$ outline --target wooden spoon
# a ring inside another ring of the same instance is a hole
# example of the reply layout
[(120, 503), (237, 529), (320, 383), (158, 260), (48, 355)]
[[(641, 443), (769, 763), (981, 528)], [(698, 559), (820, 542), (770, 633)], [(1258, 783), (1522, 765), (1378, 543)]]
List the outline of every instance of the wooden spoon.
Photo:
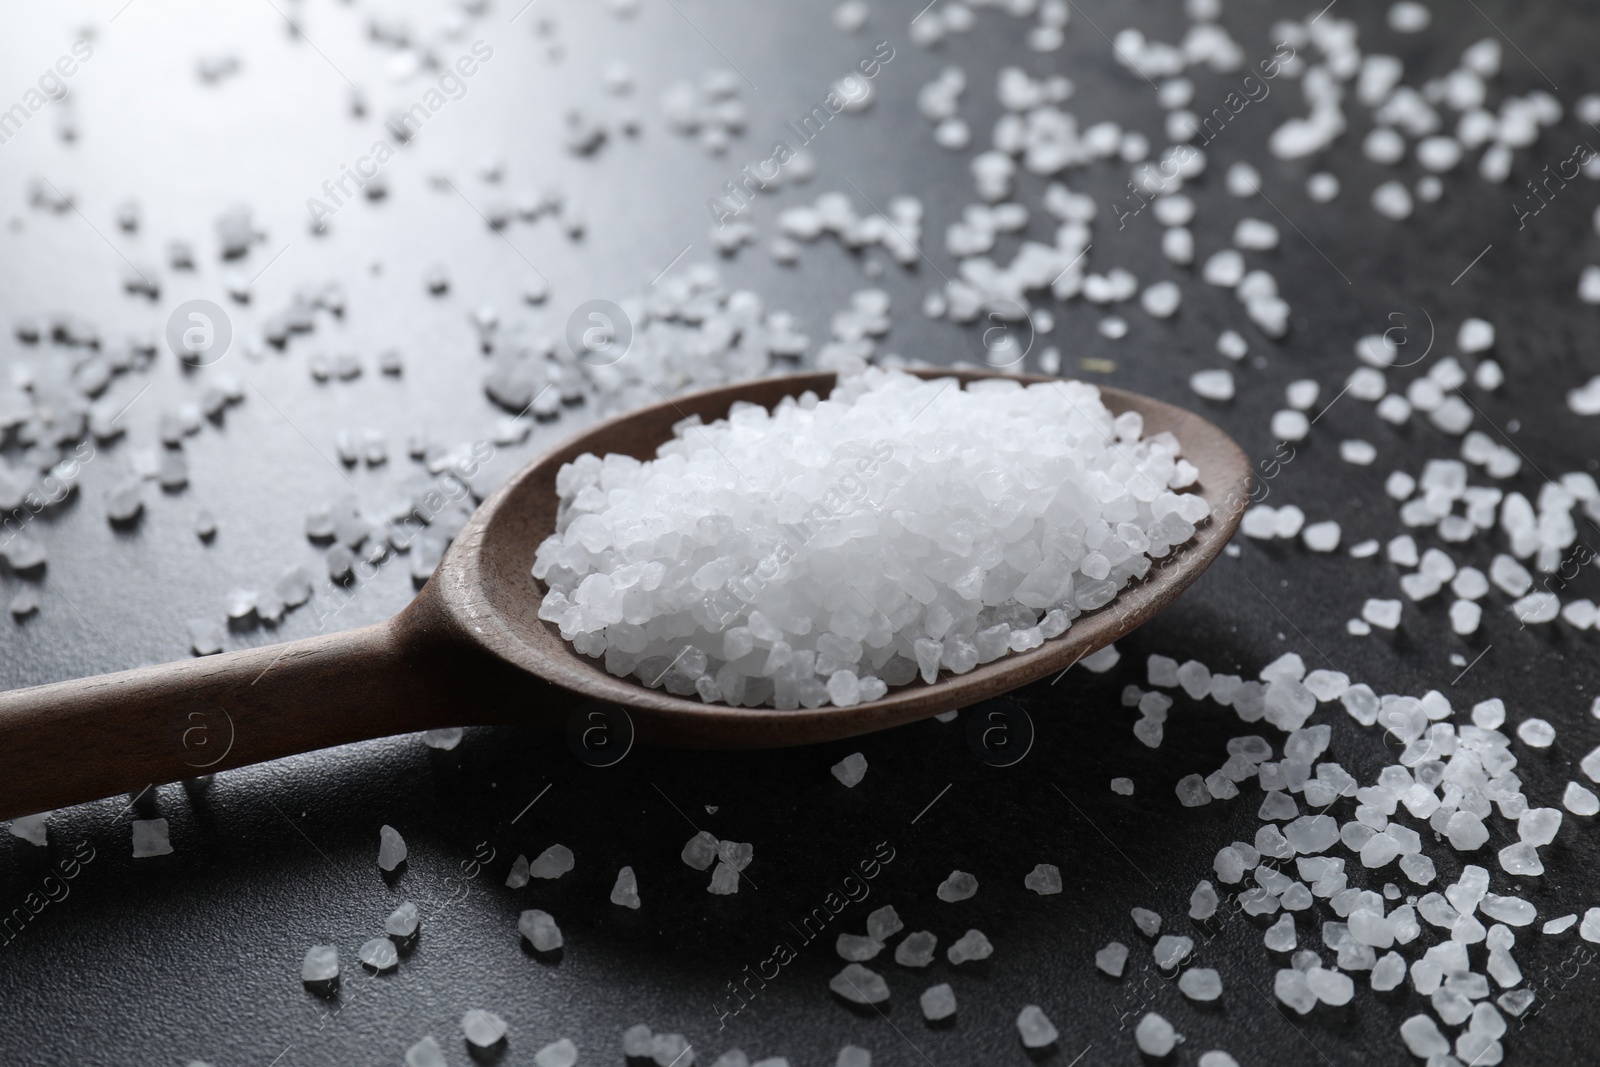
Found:
[[(833, 374), (803, 374), (751, 381), (690, 394), (600, 423), (527, 465), (477, 509), (414, 602), (393, 619), (355, 630), (0, 694), (0, 818), (10, 818), (243, 765), (370, 738), (451, 726), (524, 723), (563, 727), (584, 707), (622, 706), (643, 743), (680, 747), (751, 748), (807, 744), (880, 730), (977, 703), (1061, 670), (1137, 627), (1171, 601), (1207, 567), (1233, 535), (1250, 495), (1250, 464), (1236, 444), (1210, 421), (1166, 403), (1104, 386), (1100, 394), (1111, 412), (1141, 412), (1146, 433), (1171, 431), (1200, 473), (1198, 487), (1213, 509), (1194, 537), (1105, 607), (1079, 617), (1065, 634), (1023, 654), (1012, 653), (964, 674), (899, 687), (877, 701), (846, 708), (782, 711), (701, 703), (606, 673), (599, 661), (580, 655), (536, 614), (545, 588), (530, 573), (537, 547), (555, 527), (557, 470), (586, 451), (650, 458), (685, 417), (723, 418), (736, 399), (768, 406), (810, 389), (825, 396), (835, 383)], [(921, 377), (986, 378), (992, 373), (929, 371)], [(1051, 379), (1012, 375), (1028, 384)]]

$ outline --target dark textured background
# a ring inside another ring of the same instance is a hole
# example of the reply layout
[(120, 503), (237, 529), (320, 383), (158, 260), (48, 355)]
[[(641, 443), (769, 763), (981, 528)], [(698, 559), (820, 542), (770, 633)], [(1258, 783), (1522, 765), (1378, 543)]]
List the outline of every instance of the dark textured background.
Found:
[[(1560, 626), (1516, 631), (1496, 609), (1473, 639), (1451, 636), (1442, 601), (1408, 607), (1401, 631), (1354, 640), (1343, 629), (1366, 595), (1398, 595), (1391, 565), (1251, 541), (1122, 647), (1121, 666), (1024, 690), (1038, 740), (1018, 766), (985, 767), (966, 745), (964, 723), (924, 723), (857, 741), (781, 753), (634, 752), (610, 770), (580, 765), (559, 737), (483, 728), (446, 753), (406, 736), (159, 788), (139, 808), (170, 819), (175, 855), (132, 862), (125, 796), (54, 814), (48, 850), (0, 837), (0, 905), (11, 909), (81, 840), (96, 851), (80, 877), (0, 952), (1, 1062), (23, 1064), (391, 1064), (428, 1032), (462, 1065), (461, 1014), (482, 1006), (509, 1020), (508, 1065), (567, 1035), (590, 1063), (620, 1061), (620, 1031), (638, 1021), (687, 1035), (703, 1065), (729, 1046), (821, 1067), (848, 1041), (873, 1049), (876, 1064), (1139, 1063), (1128, 1022), (1153, 1007), (1189, 1036), (1174, 1061), (1226, 1047), (1243, 1063), (1400, 1063), (1397, 1023), (1424, 1006), (1413, 994), (1359, 992), (1348, 1009), (1285, 1017), (1270, 999), (1273, 969), (1255, 922), (1240, 916), (1198, 943), (1197, 962), (1220, 969), (1226, 992), (1216, 1007), (1193, 1006), (1153, 972), (1127, 909), (1151, 906), (1184, 931), (1188, 895), (1218, 847), (1257, 828), (1252, 798), (1180, 810), (1172, 784), (1220, 765), (1238, 724), (1228, 711), (1178, 698), (1159, 751), (1138, 745), (1117, 695), (1156, 651), (1250, 674), (1287, 649), (1388, 692), (1445, 691), (1460, 708), (1492, 694), (1559, 727), (1551, 750), (1516, 748), (1527, 793), (1550, 805), (1600, 732), (1585, 712), (1600, 680), (1591, 637)], [(22, 686), (183, 656), (185, 618), (220, 617), (228, 588), (268, 583), (289, 562), (320, 563), (301, 533), (305, 510), (348, 491), (323, 458), (338, 427), (387, 429), (390, 467), (349, 474), (374, 501), (409, 467), (400, 446), (411, 427), (449, 443), (486, 436), (499, 415), (484, 398), (469, 311), (483, 302), (554, 331), (580, 301), (637, 294), (690, 241), (681, 266), (712, 259), (704, 200), (880, 38), (897, 47), (868, 116), (835, 121), (815, 144), (819, 176), (755, 207), (765, 237), (777, 208), (853, 182), (874, 201), (905, 191), (925, 200), (924, 249), (943, 272), (942, 228), (973, 196), (963, 157), (935, 148), (914, 93), (950, 61), (970, 76), (962, 111), (981, 142), (994, 118), (993, 73), (1005, 62), (1074, 78), (1079, 119), (1115, 118), (1163, 142), (1152, 90), (1113, 62), (1103, 36), (1131, 23), (1171, 39), (1180, 23), (1170, 5), (1088, 2), (1075, 9), (1065, 49), (1045, 57), (1021, 49), (1026, 23), (980, 11), (978, 31), (927, 52), (904, 34), (914, 6), (876, 2), (868, 31), (848, 38), (830, 25), (831, 5), (651, 3), (636, 21), (616, 22), (599, 5), (543, 0), (523, 15), (497, 0), (444, 55), (488, 39), (496, 58), (389, 168), (389, 201), (343, 208), (323, 238), (307, 235), (303, 199), (370, 145), (388, 103), (421, 91), (384, 82), (385, 55), (364, 39), (369, 5), (305, 4), (299, 41), (268, 2), (214, 7), (135, 0), (96, 38), (96, 54), (71, 83), (80, 141), (64, 146), (43, 114), (0, 150), (0, 301), (7, 318), (70, 309), (115, 334), (154, 330), (190, 295), (218, 300), (246, 330), (302, 284), (338, 279), (350, 293), (345, 318), (253, 364), (236, 351), (215, 369), (185, 376), (163, 352), (123, 440), (89, 465), (76, 499), (40, 522), (51, 554), (40, 616), (0, 626), (0, 684)], [(1518, 233), (1509, 187), (1451, 174), (1445, 199), (1402, 225), (1377, 218), (1365, 201), (1382, 171), (1359, 157), (1363, 109), (1327, 161), (1346, 189), (1326, 208), (1303, 196), (1306, 165), (1270, 162), (1264, 137), (1301, 103), (1298, 85), (1283, 79), (1213, 144), (1194, 230), (1202, 259), (1249, 213), (1279, 224), (1284, 246), (1269, 259), (1294, 312), (1290, 338), (1276, 345), (1243, 326), (1254, 350), (1231, 405), (1202, 405), (1186, 389), (1191, 370), (1216, 364), (1215, 333), (1244, 319), (1231, 295), (1194, 282), (1168, 323), (1131, 310), (1126, 340), (1104, 341), (1084, 303), (1055, 307), (1067, 373), (1085, 356), (1116, 361), (1103, 380), (1204, 409), (1258, 458), (1273, 455), (1266, 423), (1287, 381), (1311, 375), (1337, 393), (1355, 339), (1405, 320), (1419, 341), (1431, 316), (1443, 353), (1469, 313), (1495, 321), (1508, 384), (1475, 402), (1528, 460), (1516, 486), (1596, 466), (1594, 425), (1567, 412), (1561, 394), (1596, 373), (1592, 311), (1571, 299), (1579, 269), (1598, 253), (1588, 222), (1594, 188), (1580, 181)], [(1578, 96), (1600, 37), (1600, 10), (1576, 5), (1436, 0), (1434, 28), (1409, 39), (1386, 30), (1382, 4), (1344, 0), (1332, 11), (1360, 22), (1363, 46), (1404, 56), (1408, 75), (1444, 73), (1472, 40), (1508, 34), (1501, 87)], [(828, 942), (813, 943), (722, 1033), (712, 1003), (881, 841), (897, 856), (828, 934), (863, 929), (866, 912), (886, 901), (942, 941), (935, 965), (913, 973), (879, 957), (894, 996), (881, 1015), (843, 1007), (825, 989), (840, 964)], [(1382, 475), (1456, 449), (1419, 419), (1397, 431), (1346, 398), (1273, 482), (1279, 498), (1345, 524), (1345, 544), (1398, 531)], [(723, 273), (800, 315), (816, 343), (853, 289), (881, 283), (898, 312), (886, 348), (943, 362), (972, 357), (973, 337), (919, 315), (920, 295), (940, 281), (925, 262), (871, 282), (837, 245), (821, 243), (790, 269), (749, 247)], [(99, 496), (165, 410), (193, 397), (219, 371), (247, 379), (247, 400), (189, 442), (190, 487), (153, 498), (133, 532), (111, 532)], [(1578, 943), (1526, 930), (1516, 955), (1529, 976), (1579, 973), (1506, 1042), (1510, 1062), (1581, 1062), (1596, 1041), (1594, 970), (1571, 963)], [(721, 160), (665, 130), (656, 100), (664, 85), (729, 61), (748, 74), (749, 133)], [(598, 70), (613, 57), (634, 67), (645, 132), (580, 161), (558, 147), (565, 101), (605, 106)], [(427, 185), (443, 169), (473, 202), (554, 182), (587, 210), (589, 235), (573, 245), (548, 222), (493, 237), (463, 198)], [(1067, 180), (1101, 200), (1092, 267), (1126, 266), (1146, 281), (1188, 273), (1161, 261), (1153, 218), (1117, 231), (1108, 210), (1125, 172), (1105, 165)], [(1593, 905), (1591, 829), (1569, 815), (1540, 880), (1518, 880), (1545, 918)], [(270, 234), (245, 263), (251, 274), (282, 250), (245, 308), (223, 297), (211, 220), (233, 201), (250, 203)], [(83, 17), (35, 11), (0, 43), (6, 94), (65, 52)], [(676, 855), (696, 827), (756, 846), (740, 893), (714, 898)], [(355, 964), (355, 949), (405, 897), (423, 905), (422, 940), (397, 972), (371, 980)], [(198, 272), (166, 271), (159, 302), (123, 295), (119, 254), (158, 264), (176, 236), (196, 243)], [(1334, 710), (1332, 757), (1367, 781), (1395, 752)], [(340, 614), (340, 626), (383, 618), (411, 594), (403, 564), (386, 567)], [(1224, 19), (1251, 58), (1271, 53), (1271, 20), (1310, 9), (1233, 0)], [(338, 1001), (318, 1000), (297, 979), (306, 946), (338, 943), (346, 973)], [(512, 857), (569, 845), (578, 867), (559, 882), (504, 888)], [(568, 940), (558, 963), (533, 959), (513, 932), (518, 911), (551, 910)], [(1282, 213), (1221, 194), (1220, 173), (1237, 157), (1257, 162)], [(1570, 116), (1519, 159), (1515, 183), (1596, 134)], [(1024, 1054), (1012, 1023), (1023, 1003), (1042, 1004), (1063, 1034), (1043, 1055)], [(347, 349), (368, 361), (359, 382), (313, 383), (307, 353)], [(25, 185), (38, 174), (75, 191), (83, 216), (29, 211)], [(380, 823), (404, 832), (412, 859), (390, 885), (373, 864)], [(496, 459), (503, 474), (589, 417), (579, 408)], [(924, 1024), (916, 995), (948, 979), (960, 1002), (953, 1025)], [(991, 960), (952, 969), (942, 949), (972, 926), (995, 943)], [(198, 84), (194, 58), (234, 48), (244, 69), (216, 88)], [(1092, 953), (1113, 937), (1135, 949), (1121, 984), (1093, 971)], [(953, 867), (976, 873), (982, 888), (970, 902), (941, 904), (932, 891)], [(606, 902), (618, 866), (637, 870), (645, 906), (635, 914)], [(555, 282), (545, 309), (518, 303), (523, 256)], [(1040, 899), (1021, 885), (1036, 862), (1060, 865), (1067, 891)], [(230, 647), (313, 633), (314, 619), (293, 615), (276, 630), (230, 634)], [(1383, 453), (1371, 469), (1338, 462), (1338, 438), (1372, 439)], [(858, 749), (871, 763), (864, 783), (847, 792), (827, 768)], [(533, 33), (538, 18), (554, 18), (567, 56), (552, 66)], [(145, 210), (139, 236), (114, 229), (113, 205), (133, 196)], [(375, 352), (397, 343), (408, 360), (398, 383), (375, 373)], [(0, 359), (50, 367), (51, 349), (23, 349), (6, 331)], [(420, 277), (436, 261), (455, 279), (447, 298), (424, 297)], [(507, 160), (505, 190), (485, 188), (473, 167), (490, 154)], [(349, 119), (344, 76), (372, 91), (372, 115)], [(1221, 99), (1235, 77), (1199, 73), (1196, 100)], [(216, 513), (222, 532), (207, 546), (190, 532), (200, 507)], [(1132, 799), (1106, 788), (1116, 774), (1139, 783)], [(7, 600), (24, 579), (1, 573)]]

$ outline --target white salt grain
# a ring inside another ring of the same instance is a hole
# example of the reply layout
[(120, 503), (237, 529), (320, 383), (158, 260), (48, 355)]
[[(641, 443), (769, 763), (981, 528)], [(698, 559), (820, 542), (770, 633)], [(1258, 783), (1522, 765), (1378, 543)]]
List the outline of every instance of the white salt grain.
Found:
[(1056, 865), (1040, 863), (1024, 879), (1024, 886), (1041, 896), (1059, 894), (1063, 887), (1059, 869)]
[(383, 971), (395, 967), (398, 962), (398, 954), (393, 942), (387, 937), (371, 938), (362, 944), (358, 952), (358, 957), (363, 964), (377, 971)]
[(504, 1020), (495, 1013), (480, 1009), (471, 1009), (464, 1014), (461, 1024), (464, 1035), (469, 1043), (477, 1048), (486, 1049), (493, 1046), (505, 1038), (508, 1027)]
[(955, 870), (939, 885), (936, 894), (939, 899), (946, 902), (954, 902), (970, 899), (978, 890), (978, 881), (974, 876), (966, 872)]
[(146, 858), (170, 854), (174, 851), (170, 843), (168, 821), (163, 818), (148, 820), (133, 820), (132, 825), (132, 858)]
[(846, 788), (852, 788), (863, 779), (867, 769), (867, 761), (864, 755), (858, 752), (850, 755), (831, 768), (831, 772)]
[(327, 982), (337, 977), (339, 973), (337, 946), (325, 945), (313, 945), (307, 951), (302, 964), (302, 981), (310, 983)]
[(1135, 1030), (1135, 1039), (1139, 1050), (1147, 1055), (1160, 1058), (1168, 1055), (1176, 1045), (1179, 1037), (1170, 1023), (1157, 1013), (1149, 1012), (1141, 1019)]
[(380, 847), (377, 861), (381, 870), (392, 873), (407, 857), (407, 848), (403, 837), (392, 826), (384, 825), (380, 828)]
[(1190, 388), (1199, 396), (1205, 399), (1217, 401), (1229, 401), (1235, 396), (1234, 376), (1228, 370), (1219, 368), (1196, 371), (1190, 378)]
[(1027, 1005), (1020, 1011), (1016, 1021), (1016, 1026), (1024, 1046), (1028, 1048), (1043, 1048), (1055, 1042), (1059, 1035), (1056, 1028), (1038, 1005)]

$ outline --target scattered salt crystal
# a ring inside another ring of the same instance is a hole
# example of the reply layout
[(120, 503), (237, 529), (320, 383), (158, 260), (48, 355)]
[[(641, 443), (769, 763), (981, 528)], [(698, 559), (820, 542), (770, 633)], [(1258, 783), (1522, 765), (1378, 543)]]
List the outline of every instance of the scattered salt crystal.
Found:
[(1179, 1036), (1169, 1022), (1159, 1014), (1150, 1011), (1141, 1019), (1135, 1030), (1135, 1040), (1140, 1051), (1150, 1056), (1163, 1057), (1169, 1054), (1177, 1044)]
[(1238, 161), (1230, 165), (1225, 175), (1225, 187), (1228, 193), (1237, 198), (1244, 198), (1256, 195), (1261, 187), (1261, 176), (1259, 171), (1249, 163)]
[(956, 965), (972, 960), (983, 960), (993, 954), (993, 947), (985, 935), (975, 929), (970, 929), (947, 949), (947, 958), (951, 964)]
[(1200, 1002), (1209, 1002), (1217, 1000), (1222, 992), (1222, 983), (1216, 970), (1208, 968), (1191, 968), (1183, 973), (1178, 982), (1180, 991), (1190, 1000)]
[(561, 1038), (539, 1050), (534, 1057), (536, 1067), (574, 1067), (578, 1060), (578, 1048), (569, 1038)]
[(307, 951), (302, 964), (302, 981), (309, 983), (329, 982), (338, 977), (339, 971), (337, 947), (330, 945), (313, 945)]
[(1153, 949), (1153, 957), (1158, 968), (1168, 971), (1177, 967), (1193, 952), (1193, 940), (1187, 936), (1166, 934), (1160, 937)]
[(836, 952), (843, 959), (854, 962), (864, 962), (873, 958), (880, 952), (884, 946), (882, 941), (845, 932), (839, 934), (836, 940)]
[(726, 862), (719, 861), (713, 871), (712, 878), (707, 888), (708, 892), (714, 895), (731, 895), (738, 893), (739, 883), (739, 876), (737, 868)]
[(160, 818), (148, 820), (132, 820), (132, 858), (146, 858), (170, 854), (174, 851), (170, 843), (168, 819)]
[(1095, 954), (1095, 963), (1097, 968), (1111, 977), (1121, 977), (1124, 971), (1128, 953), (1128, 948), (1118, 941), (1112, 941)]
[(495, 1013), (480, 1009), (470, 1009), (464, 1014), (461, 1024), (464, 1035), (471, 1045), (483, 1049), (487, 1049), (497, 1044), (505, 1038), (508, 1028), (504, 1020)]
[(1017, 1029), (1025, 1048), (1043, 1048), (1055, 1042), (1059, 1035), (1056, 1028), (1042, 1010), (1037, 1005), (1026, 1005), (1019, 1013), (1016, 1022)]
[(380, 847), (377, 861), (380, 869), (392, 873), (407, 857), (407, 848), (403, 837), (392, 826), (384, 825), (380, 828)]
[(920, 931), (907, 935), (896, 948), (894, 960), (902, 966), (915, 967), (925, 967), (931, 963), (937, 943), (937, 937), (929, 931)]
[(954, 1015), (957, 1009), (955, 996), (952, 987), (947, 983), (941, 983), (930, 987), (921, 994), (919, 1001), (924, 1017), (929, 1021), (939, 1021)]
[(408, 938), (415, 934), (419, 925), (418, 909), (414, 903), (407, 901), (397, 907), (385, 920), (385, 933), (392, 937)]
[(1546, 720), (1539, 718), (1528, 718), (1517, 726), (1517, 735), (1523, 742), (1531, 747), (1540, 749), (1547, 748), (1554, 742), (1556, 734), (1554, 727)]
[(1449, 1042), (1439, 1030), (1432, 1018), (1426, 1015), (1418, 1014), (1408, 1018), (1400, 1025), (1400, 1031), (1403, 1041), (1414, 1056), (1424, 1059), (1448, 1054), (1451, 1047)]
[(1153, 911), (1139, 907), (1131, 909), (1131, 915), (1136, 926), (1147, 937), (1155, 937), (1160, 930), (1162, 921), (1160, 915)]
[(1535, 847), (1524, 841), (1506, 847), (1500, 850), (1498, 857), (1501, 867), (1509, 874), (1528, 876), (1536, 876), (1544, 873), (1544, 866)]
[(845, 1000), (858, 1004), (878, 1004), (888, 999), (890, 992), (886, 982), (881, 976), (858, 963), (850, 963), (829, 981), (829, 988)]
[(1547, 844), (1553, 840), (1563, 820), (1563, 813), (1557, 808), (1529, 808), (1518, 817), (1518, 830), (1520, 840), (1535, 847)]
[(978, 886), (977, 879), (971, 874), (955, 869), (939, 886), (936, 894), (940, 900), (947, 902), (955, 902), (968, 899), (976, 893)]
[(1190, 774), (1181, 779), (1176, 785), (1176, 794), (1181, 804), (1186, 807), (1195, 807), (1209, 803), (1212, 799), (1204, 778), (1197, 774)]
[(1338, 196), (1340, 189), (1340, 183), (1336, 176), (1326, 171), (1311, 174), (1307, 181), (1307, 194), (1315, 203), (1329, 203)]
[(862, 753), (857, 752), (850, 755), (831, 768), (831, 772), (844, 786), (852, 788), (863, 779), (867, 769), (867, 760)]
[(884, 905), (869, 914), (867, 920), (868, 936), (880, 942), (885, 941), (903, 928), (903, 923), (892, 905)]
[(685, 864), (696, 870), (707, 870), (717, 857), (717, 839), (704, 830), (691, 837), (682, 850), (680, 856)]
[(1592, 791), (1576, 782), (1568, 782), (1563, 797), (1563, 806), (1574, 815), (1585, 816), (1592, 816), (1600, 812), (1600, 798)]
[(358, 957), (363, 964), (377, 971), (387, 970), (396, 966), (398, 962), (398, 954), (393, 942), (387, 937), (371, 938), (362, 944), (358, 952)]
[(406, 1067), (448, 1067), (448, 1062), (441, 1048), (432, 1036), (426, 1036), (408, 1049), (405, 1055)]
[(546, 849), (529, 866), (530, 877), (545, 879), (556, 879), (573, 869), (575, 862), (572, 852), (565, 845), (555, 844)]
[(464, 729), (457, 727), (428, 730), (423, 735), (423, 741), (430, 748), (446, 751), (452, 750), (458, 746), (464, 735)]
[(1025, 887), (1040, 895), (1051, 895), (1061, 893), (1063, 888), (1059, 868), (1054, 865), (1040, 863), (1024, 879)]
[(1230, 371), (1221, 368), (1196, 371), (1190, 378), (1190, 387), (1200, 398), (1222, 402), (1230, 400), (1235, 396), (1234, 380)]
[(1370, 598), (1364, 602), (1361, 613), (1364, 620), (1372, 625), (1391, 630), (1398, 626), (1401, 615), (1401, 604), (1400, 600)]
[(1333, 552), (1338, 546), (1341, 534), (1340, 524), (1335, 521), (1330, 520), (1307, 525), (1301, 534), (1308, 549), (1318, 552)]
[(641, 904), (635, 872), (631, 866), (624, 866), (619, 871), (609, 898), (611, 903), (637, 910)]
[(522, 912), (519, 918), (518, 929), (520, 934), (527, 939), (537, 952), (552, 952), (562, 947), (564, 942), (561, 932), (554, 919), (545, 911), (538, 909), (530, 909)]
[(1132, 779), (1124, 777), (1112, 778), (1111, 785), (1112, 791), (1125, 796), (1133, 795), (1135, 787)]

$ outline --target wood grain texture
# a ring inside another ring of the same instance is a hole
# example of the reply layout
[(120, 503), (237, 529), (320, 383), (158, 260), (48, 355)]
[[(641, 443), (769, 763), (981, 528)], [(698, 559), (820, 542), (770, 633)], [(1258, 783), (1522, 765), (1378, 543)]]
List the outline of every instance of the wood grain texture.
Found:
[[(1237, 527), (1250, 491), (1249, 461), (1225, 433), (1197, 415), (1150, 398), (1102, 387), (1102, 397), (1112, 412), (1140, 411), (1148, 434), (1170, 430), (1201, 474), (1197, 488), (1212, 506), (1212, 516), (1194, 536), (1106, 607), (1079, 617), (1065, 635), (930, 685), (917, 681), (866, 705), (783, 711), (704, 704), (609, 675), (598, 662), (579, 654), (536, 614), (545, 588), (530, 574), (537, 546), (555, 527), (559, 467), (585, 452), (617, 452), (648, 459), (684, 417), (722, 418), (736, 399), (768, 406), (810, 390), (825, 395), (835, 382), (833, 374), (807, 374), (758, 380), (691, 394), (600, 423), (524, 467), (478, 508), (416, 599), (393, 621), (298, 641), (0, 694), (0, 820), (347, 742), (439, 727), (521, 722), (561, 728), (573, 711), (594, 701), (627, 708), (640, 742), (665, 746), (741, 748), (808, 744), (885, 729), (979, 702), (1060, 671), (1140, 625), (1181, 593), (1220, 552)], [(921, 376), (973, 380), (989, 373), (926, 371)]]

